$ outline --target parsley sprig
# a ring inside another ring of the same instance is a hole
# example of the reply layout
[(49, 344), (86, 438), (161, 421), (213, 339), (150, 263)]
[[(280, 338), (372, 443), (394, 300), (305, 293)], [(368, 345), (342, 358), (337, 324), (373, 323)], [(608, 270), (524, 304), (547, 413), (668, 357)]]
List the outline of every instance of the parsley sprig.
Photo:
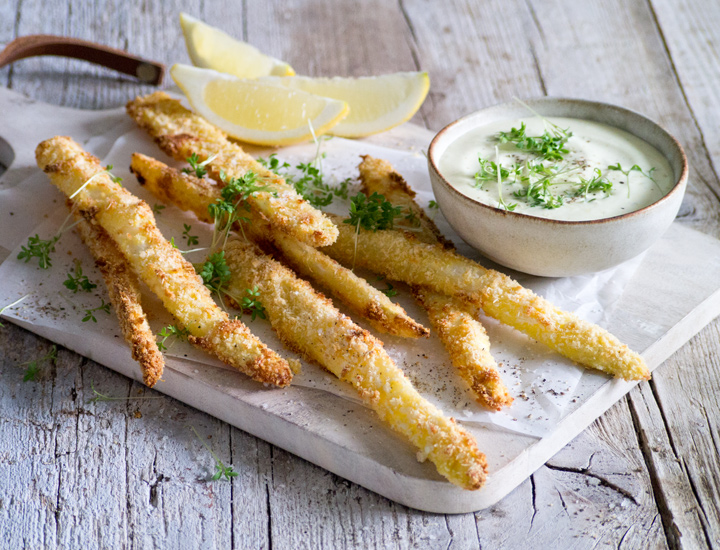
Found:
[(67, 278), (63, 283), (64, 286), (73, 292), (74, 294), (80, 291), (90, 292), (97, 287), (97, 284), (90, 282), (87, 276), (83, 274), (82, 266), (79, 260), (75, 260), (74, 272), (69, 272)]

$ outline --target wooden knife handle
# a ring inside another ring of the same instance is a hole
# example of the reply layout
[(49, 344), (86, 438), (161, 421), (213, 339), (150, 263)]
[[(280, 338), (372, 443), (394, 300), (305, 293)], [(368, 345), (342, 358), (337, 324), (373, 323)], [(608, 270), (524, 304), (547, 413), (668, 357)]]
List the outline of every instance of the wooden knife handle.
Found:
[(126, 52), (88, 41), (72, 38), (49, 35), (29, 35), (16, 39), (8, 44), (0, 54), (0, 69), (8, 64), (21, 59), (34, 56), (48, 55), (68, 57), (83, 60), (104, 66), (137, 78), (143, 82), (159, 86), (163, 79), (165, 68), (163, 64), (150, 61), (131, 55)]

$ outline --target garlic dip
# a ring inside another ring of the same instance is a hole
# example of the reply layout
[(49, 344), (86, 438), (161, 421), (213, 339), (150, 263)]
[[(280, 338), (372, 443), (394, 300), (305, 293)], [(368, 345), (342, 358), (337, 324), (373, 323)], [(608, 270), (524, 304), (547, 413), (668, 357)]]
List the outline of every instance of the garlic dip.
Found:
[[(559, 117), (543, 118), (531, 115), (520, 119), (495, 121), (468, 131), (448, 146), (438, 163), (439, 170), (448, 183), (463, 194), (485, 204), (503, 209), (503, 201), (509, 210), (536, 217), (570, 221), (594, 220), (618, 216), (644, 208), (666, 195), (674, 185), (673, 172), (667, 159), (655, 148), (643, 140), (625, 131), (605, 124), (587, 120)], [(521, 128), (522, 123), (526, 124), (525, 136), (542, 136), (546, 130), (552, 134), (554, 127), (573, 133), (567, 140), (562, 160), (543, 160), (542, 156), (518, 149), (515, 142), (500, 143), (499, 133)], [(548, 179), (546, 199), (555, 207), (549, 208), (528, 196), (528, 181), (539, 181), (529, 174), (527, 166), (540, 163), (559, 173)], [(489, 162), (498, 163), (510, 173), (499, 186), (496, 178), (489, 178), (484, 171), (486, 180), (478, 180), (475, 176), (481, 169), (480, 156), (493, 173)], [(592, 188), (583, 184), (594, 179), (604, 183), (603, 190), (587, 191)], [(607, 169), (619, 165), (625, 171), (636, 165), (641, 169), (629, 171), (629, 176), (618, 170)]]

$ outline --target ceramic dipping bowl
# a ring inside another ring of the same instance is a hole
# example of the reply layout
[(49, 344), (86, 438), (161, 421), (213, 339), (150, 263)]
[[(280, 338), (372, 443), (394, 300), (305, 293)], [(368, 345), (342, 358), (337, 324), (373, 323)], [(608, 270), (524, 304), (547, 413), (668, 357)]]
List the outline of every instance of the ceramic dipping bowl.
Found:
[(588, 221), (566, 221), (542, 218), (496, 208), (464, 195), (452, 186), (440, 171), (438, 162), (451, 143), (470, 130), (500, 120), (510, 121), (531, 115), (526, 107), (517, 102), (506, 103), (480, 110), (451, 123), (439, 132), (431, 142), (428, 153), (429, 173), (436, 200), (445, 217), (453, 228), (465, 241), (491, 260), (512, 269), (535, 275), (554, 277), (579, 275), (611, 268), (644, 252), (665, 232), (677, 215), (686, 187), (688, 175), (687, 158), (680, 143), (660, 126), (638, 113), (613, 105), (590, 101), (558, 98), (541, 98), (524, 102), (541, 116), (574, 118), (603, 123), (626, 131), (654, 146), (669, 162), (675, 183), (667, 194), (645, 208), (618, 216)]

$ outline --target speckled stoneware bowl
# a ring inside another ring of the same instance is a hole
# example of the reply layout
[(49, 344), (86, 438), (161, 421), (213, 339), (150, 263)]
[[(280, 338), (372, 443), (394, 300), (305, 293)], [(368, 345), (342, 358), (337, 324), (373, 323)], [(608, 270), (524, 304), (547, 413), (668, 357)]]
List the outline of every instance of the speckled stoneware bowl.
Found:
[(577, 275), (608, 269), (634, 257), (646, 250), (662, 235), (676, 217), (686, 188), (688, 169), (685, 153), (676, 139), (655, 123), (638, 113), (609, 104), (574, 99), (543, 98), (524, 102), (540, 115), (584, 119), (607, 124), (629, 132), (651, 144), (667, 158), (672, 169), (675, 184), (663, 198), (640, 210), (615, 217), (589, 221), (561, 221), (530, 216), (489, 206), (466, 196), (450, 185), (438, 168), (438, 162), (450, 144), (471, 129), (502, 119), (512, 120), (528, 116), (528, 109), (517, 102), (503, 104), (477, 111), (450, 124), (438, 133), (431, 143), (428, 152), (429, 173), (436, 200), (449, 223), (464, 240), (491, 260), (513, 269), (536, 275), (555, 277)]

